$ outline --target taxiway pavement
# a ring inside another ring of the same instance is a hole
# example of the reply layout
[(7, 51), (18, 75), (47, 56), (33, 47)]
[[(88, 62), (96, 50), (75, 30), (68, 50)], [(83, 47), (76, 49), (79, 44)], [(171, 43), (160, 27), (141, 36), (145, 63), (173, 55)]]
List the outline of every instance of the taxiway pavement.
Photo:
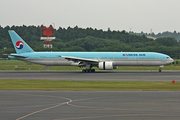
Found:
[(126, 120), (180, 120), (180, 91), (0, 91), (0, 120), (82, 120), (80, 119), (87, 120), (111, 120), (109, 119), (117, 120), (121, 120), (119, 119)]
[(166, 81), (166, 82), (174, 80), (178, 82), (179, 80), (180, 82), (180, 71), (164, 71), (160, 73), (156, 71), (98, 71), (94, 73), (83, 73), (80, 71), (0, 71), (0, 79), (19, 79), (38, 80), (69, 80), (84, 81), (88, 80), (103, 81), (158, 81), (163, 82), (161, 81)]

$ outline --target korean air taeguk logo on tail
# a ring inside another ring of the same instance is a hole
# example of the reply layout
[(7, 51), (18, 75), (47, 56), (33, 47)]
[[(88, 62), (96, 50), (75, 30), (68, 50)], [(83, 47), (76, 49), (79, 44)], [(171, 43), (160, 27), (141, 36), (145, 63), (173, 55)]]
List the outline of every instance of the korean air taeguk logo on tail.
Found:
[(20, 50), (24, 47), (24, 43), (21, 41), (17, 41), (16, 43), (16, 47), (19, 51)]

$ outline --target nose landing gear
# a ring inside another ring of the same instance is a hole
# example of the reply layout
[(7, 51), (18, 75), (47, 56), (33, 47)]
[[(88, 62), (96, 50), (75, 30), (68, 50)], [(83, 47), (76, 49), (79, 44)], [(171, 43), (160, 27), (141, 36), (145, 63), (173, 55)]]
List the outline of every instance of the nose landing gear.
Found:
[(163, 65), (159, 67), (159, 72), (163, 71), (160, 69), (165, 66)]

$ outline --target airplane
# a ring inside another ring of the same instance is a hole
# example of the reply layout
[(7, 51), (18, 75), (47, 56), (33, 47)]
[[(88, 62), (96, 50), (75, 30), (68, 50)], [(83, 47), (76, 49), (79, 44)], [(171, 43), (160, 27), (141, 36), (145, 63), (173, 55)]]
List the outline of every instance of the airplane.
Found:
[(92, 69), (92, 67), (98, 67), (100, 71), (101, 70), (110, 70), (117, 69), (119, 65), (120, 66), (159, 66), (159, 72), (161, 72), (161, 68), (168, 64), (172, 63), (174, 60), (169, 56), (165, 54), (154, 52), (35, 52), (14, 30), (8, 30), (9, 34), (16, 52), (17, 53), (12, 53), (7, 56), (9, 57), (7, 58), (20, 60), (33, 63), (49, 66), (73, 66), (84, 67), (87, 69), (83, 69), (82, 72), (95, 72), (95, 69)]

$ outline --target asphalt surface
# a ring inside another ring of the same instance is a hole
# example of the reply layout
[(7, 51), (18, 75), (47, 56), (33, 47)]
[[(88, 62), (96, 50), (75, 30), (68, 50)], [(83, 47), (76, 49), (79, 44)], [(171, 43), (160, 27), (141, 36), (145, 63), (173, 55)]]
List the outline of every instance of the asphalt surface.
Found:
[(0, 120), (79, 120), (83, 119), (92, 120), (121, 120), (119, 119), (126, 120), (180, 120), (180, 91), (0, 91)]
[[(116, 120), (122, 119), (123, 120), (146, 120), (144, 119), (153, 120), (170, 120), (168, 119), (179, 120), (180, 118), (180, 91), (5, 91), (1, 90), (0, 93), (0, 120), (78, 120), (82, 119), (93, 120), (107, 120), (111, 119)], [(160, 73), (154, 71), (150, 72), (130, 71), (99, 71), (95, 73), (82, 73), (79, 71), (0, 71), (0, 79), (19, 79), (42, 80), (81, 80), (79, 81), (88, 80), (121, 81), (167, 81), (176, 80), (177, 83), (180, 79), (180, 72), (176, 71), (164, 71)]]
[(166, 81), (166, 82), (174, 80), (178, 82), (180, 82), (180, 71), (164, 71), (160, 73), (156, 71), (98, 71), (94, 73), (83, 73), (80, 71), (0, 71), (0, 79), (19, 79), (38, 80), (70, 80), (83, 81), (87, 80), (104, 81)]

